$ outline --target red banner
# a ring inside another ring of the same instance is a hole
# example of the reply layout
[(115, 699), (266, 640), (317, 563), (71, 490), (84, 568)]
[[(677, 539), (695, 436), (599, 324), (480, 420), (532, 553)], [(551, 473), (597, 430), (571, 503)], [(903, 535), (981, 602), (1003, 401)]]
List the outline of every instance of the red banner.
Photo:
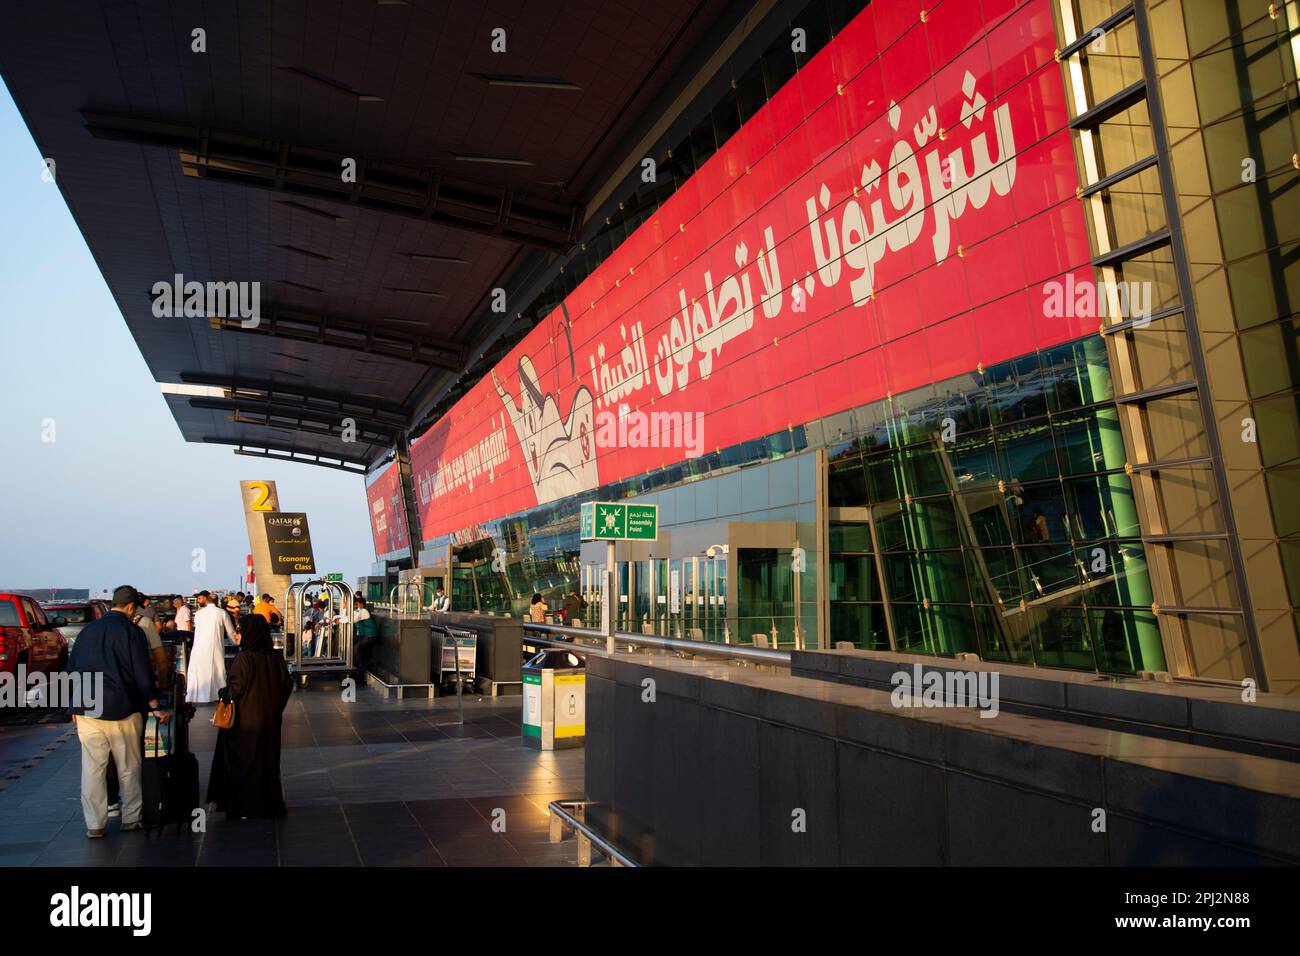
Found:
[(1054, 62), (1055, 32), (1049, 0), (945, 0), (920, 19), (911, 0), (876, 0), (813, 59), (648, 220), (411, 449), (425, 538), (456, 532), (475, 538), (478, 524), (535, 506), (1094, 332), (1097, 319), (1045, 317), (1043, 283), (1073, 271), (1092, 278), (1060, 67)]
[(367, 492), (376, 558), (380, 559), (392, 553), (405, 550), (408, 546), (408, 539), (404, 508), (401, 503), (397, 464), (389, 465), (367, 488)]

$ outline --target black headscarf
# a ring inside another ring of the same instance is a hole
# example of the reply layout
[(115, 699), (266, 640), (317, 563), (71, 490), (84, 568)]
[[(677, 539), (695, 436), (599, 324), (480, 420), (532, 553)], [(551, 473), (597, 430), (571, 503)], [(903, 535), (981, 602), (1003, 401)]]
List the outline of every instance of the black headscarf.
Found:
[(240, 618), (240, 636), (239, 649), (241, 653), (247, 652), (260, 653), (274, 653), (274, 648), (269, 625), (265, 618), (257, 614), (251, 614)]

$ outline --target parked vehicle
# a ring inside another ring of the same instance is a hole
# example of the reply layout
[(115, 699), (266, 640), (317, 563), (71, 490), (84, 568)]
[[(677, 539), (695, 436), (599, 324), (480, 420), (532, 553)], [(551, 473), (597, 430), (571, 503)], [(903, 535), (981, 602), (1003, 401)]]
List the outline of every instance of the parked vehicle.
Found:
[(175, 616), (175, 609), (172, 603), (173, 599), (181, 595), (171, 594), (157, 594), (149, 596), (152, 606), (155, 610), (156, 621), (160, 627), (167, 622), (174, 620)]
[(58, 628), (67, 639), (69, 648), (74, 645), (76, 637), (85, 625), (106, 615), (110, 609), (107, 601), (93, 599), (88, 601), (66, 602), (59, 601), (43, 602), (41, 606), (48, 616), (63, 617), (68, 622)]
[(0, 672), (16, 673), (19, 664), (25, 664), (28, 671), (56, 672), (66, 669), (70, 644), (59, 628), (68, 624), (64, 616), (49, 617), (36, 601), (27, 595), (0, 593)]

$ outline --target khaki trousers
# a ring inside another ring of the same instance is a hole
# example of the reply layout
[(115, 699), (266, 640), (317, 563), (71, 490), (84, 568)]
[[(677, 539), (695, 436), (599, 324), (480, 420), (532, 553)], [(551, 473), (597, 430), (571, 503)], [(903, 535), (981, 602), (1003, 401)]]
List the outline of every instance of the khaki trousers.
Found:
[(143, 715), (138, 713), (119, 720), (106, 720), (82, 716), (76, 718), (77, 731), (82, 750), (81, 801), (87, 830), (104, 829), (107, 821), (107, 791), (105, 771), (111, 753), (117, 769), (121, 809), (121, 824), (126, 825), (140, 821), (143, 800), (141, 775)]

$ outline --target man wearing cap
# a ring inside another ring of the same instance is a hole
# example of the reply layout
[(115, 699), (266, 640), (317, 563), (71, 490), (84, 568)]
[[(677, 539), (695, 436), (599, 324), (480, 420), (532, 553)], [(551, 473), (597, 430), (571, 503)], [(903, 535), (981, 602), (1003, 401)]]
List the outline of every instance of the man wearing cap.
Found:
[(132, 621), (141, 598), (135, 588), (125, 585), (114, 590), (109, 614), (84, 626), (72, 650), (67, 671), (102, 687), (97, 697), (72, 710), (82, 751), (81, 802), (89, 839), (103, 838), (108, 812), (105, 770), (111, 754), (116, 765), (121, 799), (121, 830), (141, 830), (142, 795), (141, 778), (143, 723), (146, 711), (166, 720), (169, 714), (160, 710), (148, 643), (143, 631)]

